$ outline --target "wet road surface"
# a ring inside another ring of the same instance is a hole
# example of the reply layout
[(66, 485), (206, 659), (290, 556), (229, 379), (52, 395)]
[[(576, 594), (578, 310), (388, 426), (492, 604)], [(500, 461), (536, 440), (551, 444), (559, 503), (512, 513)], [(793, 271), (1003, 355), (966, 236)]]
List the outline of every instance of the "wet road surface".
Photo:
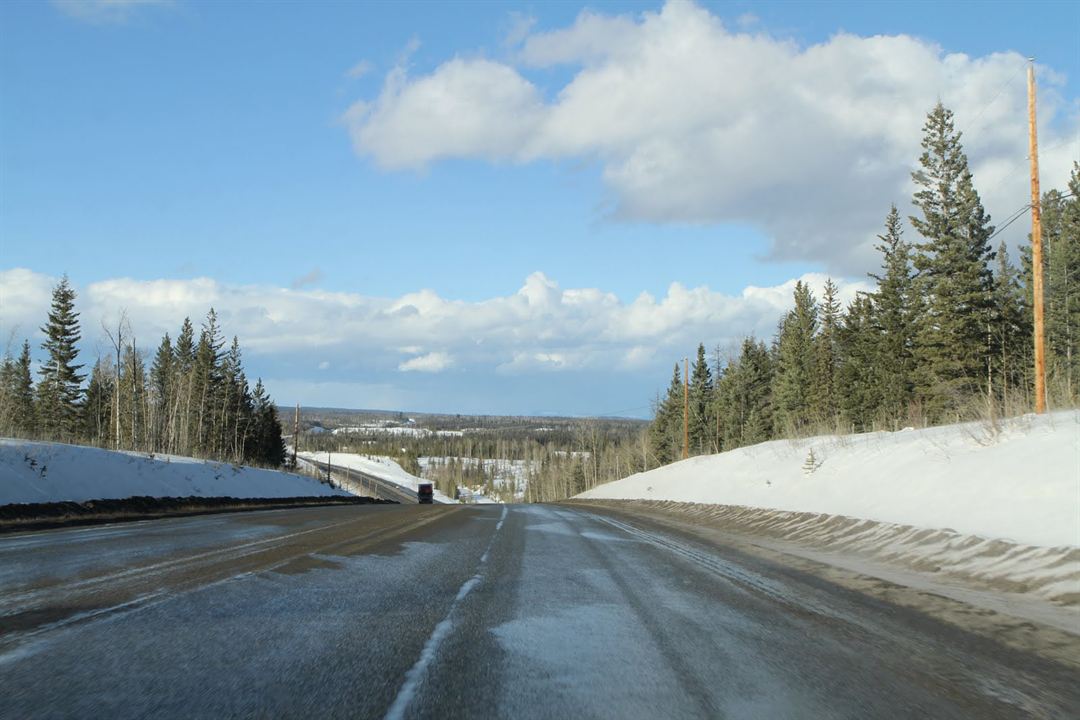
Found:
[(326, 507), (220, 515), (49, 531), (0, 538), (0, 718), (66, 717), (599, 717), (922, 718), (1071, 717), (1080, 707), (1080, 686), (1073, 670), (774, 563), (614, 513), (563, 506), (411, 506)]

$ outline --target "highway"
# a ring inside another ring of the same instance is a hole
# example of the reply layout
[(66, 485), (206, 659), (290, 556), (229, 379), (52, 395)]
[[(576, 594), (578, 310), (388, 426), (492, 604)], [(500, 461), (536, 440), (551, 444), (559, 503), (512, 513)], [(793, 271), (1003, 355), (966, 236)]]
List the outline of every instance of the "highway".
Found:
[(987, 718), (1076, 717), (1080, 696), (1075, 670), (778, 564), (618, 513), (570, 506), (419, 506), (414, 504), (309, 508), (191, 517), (0, 536), (0, 718), (76, 717), (519, 718)]
[[(334, 464), (331, 459), (330, 467), (332, 479), (340, 486), (351, 487), (353, 493), (384, 499), (394, 500), (403, 503), (417, 503), (417, 497), (415, 492), (377, 476), (357, 470)], [(317, 468), (321, 475), (325, 480), (327, 464), (310, 458), (303, 458), (302, 462)]]

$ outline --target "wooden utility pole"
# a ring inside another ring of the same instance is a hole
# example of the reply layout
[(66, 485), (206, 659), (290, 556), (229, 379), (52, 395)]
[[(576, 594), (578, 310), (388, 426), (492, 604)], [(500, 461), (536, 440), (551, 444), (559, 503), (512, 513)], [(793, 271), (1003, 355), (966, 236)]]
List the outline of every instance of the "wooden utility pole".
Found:
[(689, 437), (688, 433), (689, 425), (689, 393), (688, 358), (684, 357), (684, 434), (683, 459), (689, 458)]
[(293, 450), (292, 457), (292, 465), (294, 472), (297, 468), (297, 455), (299, 439), (299, 427), (300, 405), (301, 404), (297, 403), (294, 416)]
[(1032, 250), (1032, 277), (1034, 332), (1035, 411), (1039, 414), (1046, 412), (1045, 363), (1044, 296), (1042, 239), (1041, 234), (1041, 202), (1039, 180), (1036, 115), (1036, 91), (1033, 58), (1029, 58), (1028, 74), (1029, 153), (1031, 178)]

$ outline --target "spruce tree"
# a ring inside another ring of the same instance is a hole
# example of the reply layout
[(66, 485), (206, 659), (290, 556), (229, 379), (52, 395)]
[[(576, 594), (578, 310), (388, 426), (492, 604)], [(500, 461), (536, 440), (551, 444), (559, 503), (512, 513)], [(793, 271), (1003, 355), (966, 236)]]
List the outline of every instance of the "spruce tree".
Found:
[(707, 362), (704, 344), (699, 344), (696, 358), (691, 370), (689, 390), (689, 439), (691, 453), (702, 454), (712, 452), (715, 445), (716, 428), (712, 402), (714, 391), (712, 373)]
[(15, 432), (24, 437), (33, 437), (37, 429), (34, 408), (34, 394), (29, 341), (24, 340), (21, 352), (14, 365), (13, 392), (11, 400), (13, 404)]
[(174, 352), (169, 334), (167, 332), (159, 345), (150, 369), (150, 405), (153, 409), (152, 414), (154, 420), (151, 428), (152, 440), (155, 447), (162, 448), (169, 433), (170, 413), (174, 396)]
[(992, 342), (996, 351), (993, 361), (994, 372), (992, 378), (997, 396), (1006, 400), (1011, 393), (1026, 386), (1032, 359), (1031, 327), (1026, 322), (1023, 291), (1016, 268), (1010, 263), (1006, 246), (1002, 241), (997, 252), (998, 268), (994, 277), (993, 294), (993, 305)]
[(1051, 391), (1060, 401), (1071, 404), (1080, 399), (1080, 165), (1075, 162), (1065, 194), (1054, 189), (1043, 196), (1044, 300), (1048, 374)]
[(916, 246), (915, 265), (919, 272), (920, 288), (928, 300), (918, 333), (920, 363), (918, 379), (920, 393), (927, 401), (931, 414), (940, 418), (948, 410), (956, 408), (986, 384), (992, 350), (988, 336), (992, 321), (992, 276), (988, 264), (994, 255), (988, 241), (993, 229), (976, 190), (961, 143), (961, 133), (955, 129), (951, 112), (938, 102), (924, 125), (923, 153), (920, 159), (921, 169), (911, 174), (918, 188), (913, 200), (923, 217), (911, 217), (911, 222), (925, 240)]
[(203, 456), (214, 452), (215, 427), (214, 422), (216, 418), (214, 411), (218, 403), (222, 387), (221, 364), (221, 352), (224, 342), (217, 320), (216, 312), (211, 308), (203, 325), (195, 352), (194, 362), (192, 368), (192, 398), (197, 404), (193, 409), (192, 418), (195, 423), (193, 435), (197, 452)]
[(895, 383), (882, 376), (890, 366), (881, 355), (883, 343), (876, 324), (881, 312), (875, 309), (872, 297), (860, 293), (850, 304), (839, 334), (841, 347), (845, 361), (838, 374), (839, 381), (844, 390), (840, 401), (843, 417), (857, 432), (871, 429), (885, 403), (884, 397), (886, 393), (896, 391)]
[(813, 414), (812, 400), (814, 396), (815, 366), (814, 340), (818, 326), (818, 306), (808, 286), (799, 280), (793, 293), (795, 306), (784, 319), (776, 343), (777, 357), (773, 396), (774, 400), (774, 423), (779, 430), (790, 436), (798, 435), (809, 425)]
[(250, 450), (250, 459), (259, 464), (275, 467), (279, 467), (285, 460), (285, 451), (281, 428), (276, 407), (266, 392), (261, 380), (259, 378), (252, 396), (254, 405), (254, 442)]
[(666, 465), (681, 457), (683, 386), (679, 364), (675, 363), (674, 372), (665, 397), (658, 401), (654, 413), (654, 418), (649, 430), (650, 452), (659, 465)]
[(74, 307), (76, 294), (65, 275), (53, 290), (52, 303), (47, 322), (41, 329), (46, 338), (42, 346), (48, 356), (40, 368), (37, 392), (37, 412), (39, 428), (46, 437), (61, 440), (72, 440), (77, 435), (80, 416), (81, 383), (85, 375), (78, 372), (83, 366), (76, 363), (78, 352), (76, 345), (81, 337), (77, 313)]
[(883, 411), (889, 417), (899, 419), (906, 415), (913, 398), (914, 383), (913, 379), (916, 318), (919, 313), (919, 298), (916, 293), (911, 263), (911, 246), (903, 240), (901, 222), (897, 209), (894, 204), (886, 218), (884, 234), (878, 236), (881, 243), (875, 246), (882, 254), (882, 275), (870, 274), (877, 282), (877, 289), (872, 298), (873, 318), (878, 346), (875, 354), (880, 365), (881, 401)]
[(818, 419), (830, 425), (834, 424), (839, 410), (838, 374), (842, 360), (839, 335), (842, 318), (841, 306), (838, 297), (838, 288), (830, 277), (826, 283), (819, 308), (820, 314), (820, 331), (814, 341), (815, 361), (815, 377), (812, 396), (814, 412)]

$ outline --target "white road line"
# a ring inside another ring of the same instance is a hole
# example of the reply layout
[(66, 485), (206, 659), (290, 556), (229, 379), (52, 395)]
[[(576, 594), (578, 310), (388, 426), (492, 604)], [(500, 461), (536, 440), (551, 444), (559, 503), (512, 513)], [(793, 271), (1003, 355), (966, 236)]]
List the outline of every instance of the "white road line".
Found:
[(385, 720), (400, 720), (412, 701), (428, 667), (434, 659), (441, 644), (453, 629), (455, 612), (462, 601), (483, 579), (483, 571), (488, 559), (490, 551), (507, 515), (507, 508), (504, 504), (500, 518), (479, 563), (476, 573), (461, 586), (445, 617), (437, 624), (424, 646), (417, 661), (405, 676), (405, 681), (386, 713)]

